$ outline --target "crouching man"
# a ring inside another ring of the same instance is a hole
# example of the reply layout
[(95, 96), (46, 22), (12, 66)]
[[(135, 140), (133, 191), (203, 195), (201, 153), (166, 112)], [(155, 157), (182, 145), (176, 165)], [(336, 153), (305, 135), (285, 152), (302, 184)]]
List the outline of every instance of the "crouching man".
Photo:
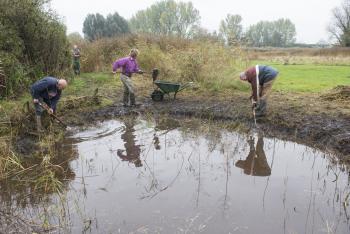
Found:
[(253, 108), (255, 108), (257, 117), (262, 117), (266, 115), (267, 103), (267, 99), (272, 89), (272, 86), (279, 72), (275, 69), (269, 66), (261, 65), (257, 65), (254, 67), (248, 68), (245, 72), (240, 73), (240, 80), (246, 81), (250, 83), (252, 88), (252, 93), (251, 97)]
[(36, 116), (37, 132), (43, 132), (42, 126), (41, 117), (44, 110), (43, 105), (47, 105), (49, 109), (48, 108), (48, 113), (51, 114), (55, 113), (58, 100), (60, 99), (62, 90), (66, 88), (67, 84), (67, 81), (63, 79), (59, 79), (52, 77), (44, 77), (44, 78), (35, 82), (31, 87), (31, 93), (33, 100), (35, 108)]

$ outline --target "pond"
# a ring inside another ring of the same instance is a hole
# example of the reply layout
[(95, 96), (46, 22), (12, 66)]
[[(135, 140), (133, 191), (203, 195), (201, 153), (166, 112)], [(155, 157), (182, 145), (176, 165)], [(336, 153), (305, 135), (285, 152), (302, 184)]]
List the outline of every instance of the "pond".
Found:
[[(66, 202), (60, 205), (60, 199), (55, 196), (48, 200), (32, 203), (27, 212), (32, 214), (34, 210), (46, 210), (50, 208), (51, 213), (60, 213), (61, 218), (50, 217), (48, 222), (65, 226), (62, 233), (233, 233), (350, 233), (350, 209), (348, 205), (350, 201), (349, 169), (344, 165), (339, 164), (334, 156), (296, 143), (264, 137), (263, 133), (244, 134), (229, 130), (222, 124), (193, 119), (175, 119), (163, 117), (153, 119), (137, 116), (101, 122), (94, 127), (77, 131), (66, 139), (62, 150), (72, 159), (68, 166), (74, 175), (67, 183), (67, 190), (62, 196)], [(46, 205), (38, 207), (40, 203)]]

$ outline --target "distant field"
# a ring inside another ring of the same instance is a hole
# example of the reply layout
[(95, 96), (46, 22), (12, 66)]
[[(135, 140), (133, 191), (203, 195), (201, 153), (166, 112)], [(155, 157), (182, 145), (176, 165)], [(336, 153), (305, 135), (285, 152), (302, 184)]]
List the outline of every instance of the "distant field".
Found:
[(299, 65), (285, 65), (274, 63), (276, 64), (263, 61), (259, 61), (258, 64), (263, 64), (270, 65), (274, 67), (279, 70), (280, 74), (274, 85), (274, 90), (294, 92), (311, 92), (315, 93), (329, 90), (339, 85), (350, 85), (350, 66), (335, 66), (315, 65), (311, 64)]

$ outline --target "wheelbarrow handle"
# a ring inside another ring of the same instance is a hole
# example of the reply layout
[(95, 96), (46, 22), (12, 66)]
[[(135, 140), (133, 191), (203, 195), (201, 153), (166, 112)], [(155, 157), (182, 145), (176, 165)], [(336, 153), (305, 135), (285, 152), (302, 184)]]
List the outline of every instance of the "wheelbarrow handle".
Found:
[(179, 92), (187, 88), (192, 86), (193, 84), (193, 82), (189, 82), (185, 84), (180, 86), (180, 89), (176, 92)]

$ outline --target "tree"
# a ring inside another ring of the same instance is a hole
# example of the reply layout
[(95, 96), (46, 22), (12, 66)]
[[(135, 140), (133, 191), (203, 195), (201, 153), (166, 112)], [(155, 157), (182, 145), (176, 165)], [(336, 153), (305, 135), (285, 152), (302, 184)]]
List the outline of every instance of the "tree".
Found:
[(84, 21), (83, 26), (83, 30), (84, 36), (87, 40), (92, 41), (99, 39), (103, 37), (111, 37), (123, 34), (130, 32), (128, 22), (116, 12), (116, 13), (107, 15), (107, 18), (98, 13), (96, 14), (88, 14)]
[(159, 35), (174, 35), (187, 38), (190, 37), (194, 28), (199, 25), (200, 16), (198, 10), (194, 8), (191, 2), (186, 3), (182, 2), (176, 2), (173, 0), (166, 0), (155, 3), (145, 10), (138, 11), (131, 19), (130, 24), (133, 32), (138, 32), (151, 33)]
[(280, 19), (276, 21), (261, 21), (254, 25), (250, 26), (246, 33), (246, 37), (250, 45), (258, 47), (266, 46), (281, 47), (286, 47), (291, 45), (295, 43), (296, 32), (295, 25), (288, 19)]
[(338, 44), (342, 46), (349, 47), (350, 47), (350, 0), (344, 0), (341, 6), (334, 8), (332, 12), (332, 23), (329, 25), (328, 30), (331, 35), (331, 37), (335, 38)]
[(234, 15), (228, 14), (226, 18), (226, 19), (221, 21), (219, 30), (219, 34), (225, 41), (228, 45), (231, 45), (241, 41), (242, 37), (243, 29), (243, 27), (241, 23), (243, 18), (239, 15)]
[(84, 21), (83, 26), (83, 30), (84, 36), (87, 40), (92, 41), (99, 39), (103, 37), (105, 32), (105, 19), (101, 14), (97, 13), (98, 14), (88, 14)]
[(117, 13), (111, 14), (109, 14), (106, 19), (105, 26), (105, 31), (104, 36), (111, 37), (116, 36), (122, 34), (128, 33), (130, 32), (128, 22), (116, 12)]

